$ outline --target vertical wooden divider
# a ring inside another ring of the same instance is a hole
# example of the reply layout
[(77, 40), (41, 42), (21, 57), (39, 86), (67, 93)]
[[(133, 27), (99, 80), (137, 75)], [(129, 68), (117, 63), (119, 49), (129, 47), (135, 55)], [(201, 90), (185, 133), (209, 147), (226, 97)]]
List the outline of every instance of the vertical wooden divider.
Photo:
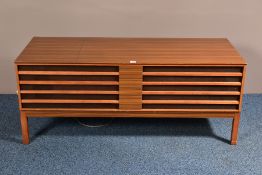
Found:
[(142, 109), (142, 77), (143, 67), (139, 65), (121, 65), (123, 66), (119, 66), (119, 109), (126, 110), (138, 110)]

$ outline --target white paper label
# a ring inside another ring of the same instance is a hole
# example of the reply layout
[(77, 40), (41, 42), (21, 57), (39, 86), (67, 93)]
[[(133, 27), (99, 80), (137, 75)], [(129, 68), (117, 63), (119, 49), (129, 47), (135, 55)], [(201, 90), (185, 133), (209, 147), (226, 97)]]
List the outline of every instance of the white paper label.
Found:
[(130, 60), (130, 64), (136, 64), (136, 61), (134, 60)]

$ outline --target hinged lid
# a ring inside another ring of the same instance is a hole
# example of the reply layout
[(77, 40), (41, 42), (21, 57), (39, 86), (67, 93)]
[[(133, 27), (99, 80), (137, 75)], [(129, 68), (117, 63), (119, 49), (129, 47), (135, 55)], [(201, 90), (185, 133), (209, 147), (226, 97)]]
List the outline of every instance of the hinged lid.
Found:
[(175, 64), (210, 65), (242, 65), (247, 64), (237, 52), (227, 39), (221, 38), (99, 38), (85, 37), (81, 38), (69, 37), (34, 37), (15, 61), (18, 64), (64, 64), (135, 64), (152, 65), (157, 64), (166, 65)]

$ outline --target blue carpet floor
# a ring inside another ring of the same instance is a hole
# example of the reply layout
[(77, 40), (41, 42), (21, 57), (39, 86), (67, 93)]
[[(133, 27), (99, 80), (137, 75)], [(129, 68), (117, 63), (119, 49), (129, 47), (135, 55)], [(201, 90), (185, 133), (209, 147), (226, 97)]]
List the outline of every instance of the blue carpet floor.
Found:
[(244, 95), (243, 108), (239, 133), (239, 141), (237, 146), (233, 146), (229, 144), (230, 133), (231, 129), (231, 119), (114, 119), (111, 125), (100, 128), (89, 128), (79, 125), (74, 119), (66, 118), (30, 118), (29, 121), (31, 141), (31, 145), (21, 145), (21, 137), (17, 99), (15, 95), (0, 95), (0, 174), (35, 174), (96, 174), (94, 175), (107, 174), (121, 175), (128, 174), (213, 174), (220, 174), (224, 175), (229, 174), (262, 174), (262, 95)]

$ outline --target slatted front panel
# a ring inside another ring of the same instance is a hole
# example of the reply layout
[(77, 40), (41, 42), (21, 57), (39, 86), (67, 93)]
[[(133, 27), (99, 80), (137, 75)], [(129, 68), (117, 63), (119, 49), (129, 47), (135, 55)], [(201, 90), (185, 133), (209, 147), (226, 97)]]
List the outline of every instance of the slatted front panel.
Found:
[(143, 101), (143, 110), (157, 110), (188, 111), (229, 111), (233, 112), (239, 110), (240, 97), (243, 69), (242, 67), (210, 66), (143, 66), (143, 90), (142, 95)]
[(38, 110), (49, 109), (47, 110), (69, 109), (88, 110), (119, 109), (119, 70), (118, 66), (87, 66), (83, 65), (79, 66), (75, 65), (18, 65), (19, 82), (21, 98), (22, 109)]

